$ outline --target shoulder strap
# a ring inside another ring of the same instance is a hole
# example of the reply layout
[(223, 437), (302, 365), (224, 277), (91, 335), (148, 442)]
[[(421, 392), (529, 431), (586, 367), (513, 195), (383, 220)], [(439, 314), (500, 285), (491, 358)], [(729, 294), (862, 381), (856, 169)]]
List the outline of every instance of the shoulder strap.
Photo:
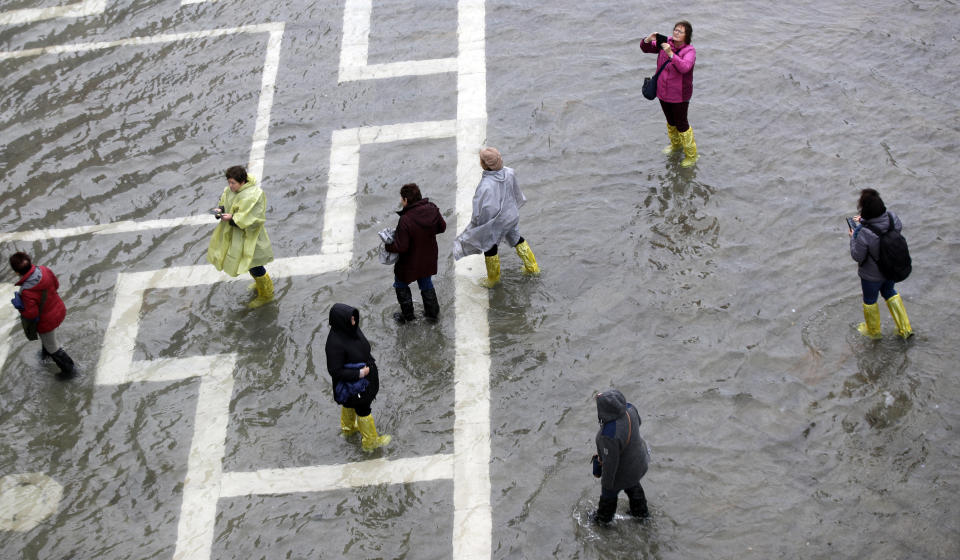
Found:
[(668, 58), (659, 68), (655, 75), (653, 76), (653, 80), (656, 80), (665, 67), (672, 59)]
[(629, 446), (631, 440), (632, 432), (632, 419), (629, 413), (630, 408), (628, 406), (627, 410), (628, 430), (628, 435), (626, 443), (627, 446)]

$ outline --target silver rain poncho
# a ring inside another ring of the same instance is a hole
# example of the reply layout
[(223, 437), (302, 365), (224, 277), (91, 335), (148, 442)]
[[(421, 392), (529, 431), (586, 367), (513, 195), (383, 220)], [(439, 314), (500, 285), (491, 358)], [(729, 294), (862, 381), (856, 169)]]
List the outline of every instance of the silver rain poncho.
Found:
[(513, 169), (508, 167), (495, 171), (483, 171), (483, 176), (477, 187), (473, 200), (473, 207), (470, 225), (455, 239), (453, 253), (455, 261), (467, 255), (478, 254), (490, 250), (494, 245), (499, 244), (505, 236), (511, 246), (517, 245), (521, 236), (518, 228), (519, 220), (519, 209), (527, 200), (517, 185)]

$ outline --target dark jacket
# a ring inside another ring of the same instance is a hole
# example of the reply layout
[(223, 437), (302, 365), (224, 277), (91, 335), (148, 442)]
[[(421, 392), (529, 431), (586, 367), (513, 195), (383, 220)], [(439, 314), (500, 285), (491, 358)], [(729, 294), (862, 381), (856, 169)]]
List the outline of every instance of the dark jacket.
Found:
[(393, 243), (385, 245), (387, 251), (401, 254), (395, 266), (395, 274), (401, 282), (407, 283), (437, 274), (438, 247), (435, 235), (445, 232), (446, 224), (436, 205), (425, 198), (409, 204), (398, 212), (400, 217)]
[[(355, 381), (359, 379), (359, 368), (344, 368), (346, 364), (364, 363), (371, 368), (366, 378), (370, 384), (362, 396), (367, 400), (373, 400), (379, 389), (378, 370), (368, 341), (359, 327), (360, 320), (358, 310), (346, 304), (337, 303), (330, 309), (329, 320), (331, 328), (326, 341), (325, 350), (328, 374), (332, 377), (332, 388), (338, 381)], [(357, 325), (351, 325), (350, 319), (352, 315), (356, 320)]]
[[(62, 323), (66, 314), (66, 308), (57, 291), (59, 287), (59, 282), (53, 271), (46, 267), (34, 265), (16, 284), (21, 287), (20, 293), (24, 308), (20, 313), (22, 317), (28, 320), (34, 320), (39, 317), (37, 332), (43, 334), (54, 330)], [(45, 291), (46, 297), (40, 310), (40, 304)]]
[(618, 390), (608, 390), (598, 395), (597, 400), (598, 418), (602, 425), (596, 436), (597, 451), (602, 467), (601, 484), (604, 489), (617, 491), (633, 487), (638, 484), (647, 471), (649, 460), (647, 445), (639, 433), (641, 420), (635, 407), (627, 403), (624, 396)]
[[(859, 263), (858, 276), (864, 280), (874, 282), (883, 282), (885, 279), (879, 269), (877, 262), (879, 251), (879, 237), (867, 227), (862, 225), (855, 230), (854, 234), (850, 239), (850, 251), (852, 259)], [(902, 226), (901, 221), (895, 213), (888, 211), (877, 217), (863, 221), (882, 233), (886, 232), (889, 228), (888, 214), (893, 218), (894, 230), (901, 231)]]

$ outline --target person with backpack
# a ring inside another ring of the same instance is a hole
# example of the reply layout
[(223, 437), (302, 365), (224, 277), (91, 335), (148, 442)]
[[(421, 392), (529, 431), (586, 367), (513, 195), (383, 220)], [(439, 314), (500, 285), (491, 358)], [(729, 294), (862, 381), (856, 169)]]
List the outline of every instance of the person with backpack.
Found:
[(905, 239), (900, 234), (902, 226), (900, 218), (886, 208), (877, 190), (868, 188), (861, 191), (858, 203), (859, 215), (853, 218), (855, 227), (849, 230), (851, 257), (859, 264), (858, 273), (862, 286), (864, 322), (858, 325), (858, 332), (872, 339), (881, 339), (881, 322), (878, 303), (878, 295), (882, 295), (895, 322), (898, 334), (905, 339), (914, 335), (901, 297), (895, 289), (895, 283), (904, 280), (911, 271), (911, 261)]

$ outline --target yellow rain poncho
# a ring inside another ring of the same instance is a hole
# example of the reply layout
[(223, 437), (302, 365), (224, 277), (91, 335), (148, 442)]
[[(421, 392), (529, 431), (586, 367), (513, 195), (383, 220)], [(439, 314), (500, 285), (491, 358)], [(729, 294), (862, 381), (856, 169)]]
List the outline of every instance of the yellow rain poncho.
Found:
[(220, 221), (214, 231), (207, 251), (207, 260), (218, 269), (233, 277), (246, 272), (251, 268), (267, 264), (274, 259), (271, 243), (265, 229), (266, 197), (253, 176), (249, 176), (247, 181), (236, 194), (227, 187), (220, 198), (219, 205), (224, 208), (224, 213), (232, 214), (234, 225), (228, 222)]

